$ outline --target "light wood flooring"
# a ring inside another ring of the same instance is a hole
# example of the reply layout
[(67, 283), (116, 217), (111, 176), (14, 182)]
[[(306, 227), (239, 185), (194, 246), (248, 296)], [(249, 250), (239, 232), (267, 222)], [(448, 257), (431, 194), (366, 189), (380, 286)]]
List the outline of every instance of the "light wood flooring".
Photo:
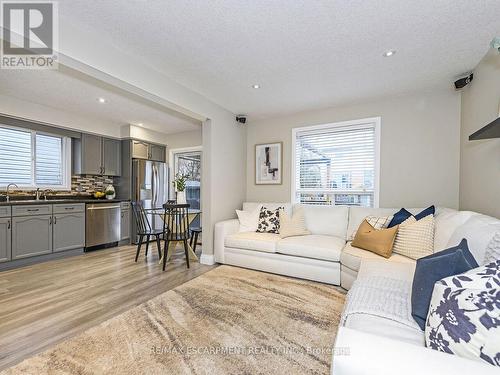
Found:
[(73, 257), (51, 261), (17, 269), (0, 272), (0, 370), (7, 368), (39, 352), (173, 288), (214, 268), (192, 261), (188, 270), (180, 247), (172, 258), (165, 272), (161, 272), (156, 247), (151, 245), (147, 259), (144, 255), (144, 245), (138, 263), (134, 262), (135, 246), (128, 246), (96, 251)]

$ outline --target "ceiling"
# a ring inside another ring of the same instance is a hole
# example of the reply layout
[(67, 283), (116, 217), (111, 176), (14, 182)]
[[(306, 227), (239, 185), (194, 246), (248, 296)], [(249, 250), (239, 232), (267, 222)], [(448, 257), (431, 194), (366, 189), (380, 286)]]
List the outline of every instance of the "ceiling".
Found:
[[(0, 70), (0, 94), (35, 103), (76, 115), (80, 117), (92, 119), (101, 124), (121, 127), (128, 124), (139, 125), (148, 129), (163, 133), (168, 134), (200, 129), (201, 123), (164, 107), (114, 87), (70, 69), (60, 66), (58, 71), (54, 70)], [(99, 103), (98, 98), (104, 98), (106, 103)]]
[[(213, 0), (209, 1), (183, 0), (72, 0), (58, 3), (60, 15), (84, 30), (95, 33), (113, 45), (129, 53), (187, 87), (198, 92), (234, 113), (243, 113), (260, 118), (311, 109), (353, 103), (373, 98), (426, 90), (449, 90), (457, 76), (473, 68), (487, 51), (490, 40), (500, 34), (500, 1), (437, 0), (381, 0), (375, 1), (345, 0)], [(391, 49), (397, 50), (393, 57), (383, 57), (383, 53)], [(251, 88), (256, 83), (261, 85), (260, 89)]]

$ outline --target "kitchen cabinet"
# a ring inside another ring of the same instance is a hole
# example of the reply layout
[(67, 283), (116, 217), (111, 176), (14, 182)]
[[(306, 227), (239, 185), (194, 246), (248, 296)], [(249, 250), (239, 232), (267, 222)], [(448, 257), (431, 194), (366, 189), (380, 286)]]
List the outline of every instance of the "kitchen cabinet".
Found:
[(153, 144), (138, 140), (132, 140), (132, 158), (159, 161), (165, 162), (166, 158), (166, 147), (161, 145)]
[(103, 174), (109, 176), (121, 176), (121, 144), (120, 140), (111, 139), (103, 138)]
[(152, 144), (150, 146), (150, 160), (165, 162), (166, 158), (166, 148), (163, 146)]
[(130, 218), (130, 206), (128, 202), (123, 202), (121, 205), (121, 234), (120, 238), (121, 240), (125, 240), (130, 238), (130, 229), (131, 225)]
[(82, 248), (85, 246), (85, 212), (75, 212), (77, 213), (59, 214), (54, 214), (53, 219), (53, 252), (59, 252), (67, 250)]
[(53, 219), (52, 215), (36, 215), (34, 216), (21, 216), (12, 218), (12, 259), (18, 259), (38, 255), (46, 254), (52, 252), (52, 225)]
[(0, 221), (0, 262), (10, 261), (11, 257), (11, 217), (7, 218), (1, 218)]
[(120, 176), (121, 172), (121, 141), (89, 134), (82, 134), (81, 139), (73, 139), (73, 172), (76, 174), (88, 174), (114, 176)]

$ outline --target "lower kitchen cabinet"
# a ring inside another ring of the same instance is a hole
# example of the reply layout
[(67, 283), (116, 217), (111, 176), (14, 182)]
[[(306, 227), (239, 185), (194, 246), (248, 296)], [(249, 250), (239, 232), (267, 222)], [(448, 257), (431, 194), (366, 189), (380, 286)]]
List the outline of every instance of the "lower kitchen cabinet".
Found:
[(11, 259), (11, 218), (0, 218), (0, 262), (7, 261)]
[(130, 210), (128, 209), (123, 209), (123, 207), (122, 206), (121, 217), (121, 240), (125, 240), (130, 238)]
[(54, 214), (53, 219), (53, 252), (57, 252), (74, 249), (83, 248), (85, 245), (85, 212), (79, 212), (81, 213)]
[(36, 216), (12, 217), (12, 259), (18, 259), (38, 255), (50, 253), (52, 252), (52, 242), (53, 238), (52, 233), (52, 224), (53, 220), (52, 215), (40, 215)]

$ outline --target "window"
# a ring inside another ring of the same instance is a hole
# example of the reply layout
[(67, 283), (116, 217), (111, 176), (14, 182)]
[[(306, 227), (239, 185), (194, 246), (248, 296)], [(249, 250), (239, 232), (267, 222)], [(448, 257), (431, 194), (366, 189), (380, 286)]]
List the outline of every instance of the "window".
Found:
[(17, 184), (21, 189), (48, 188), (63, 190), (69, 190), (71, 181), (69, 164), (70, 158), (70, 138), (30, 130), (0, 126), (0, 186), (4, 187), (11, 183)]
[(294, 144), (292, 157), (293, 161), (292, 182), (292, 201), (299, 203), (322, 205), (344, 205), (374, 207), (378, 207), (378, 177), (380, 118), (370, 118), (361, 120), (307, 127), (293, 129), (293, 138)]

